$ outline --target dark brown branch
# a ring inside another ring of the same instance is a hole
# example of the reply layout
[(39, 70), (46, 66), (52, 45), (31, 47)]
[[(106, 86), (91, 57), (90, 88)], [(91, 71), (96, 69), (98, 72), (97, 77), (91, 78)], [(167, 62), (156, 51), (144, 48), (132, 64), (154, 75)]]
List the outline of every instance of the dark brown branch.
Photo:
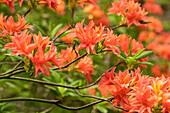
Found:
[(94, 105), (100, 103), (104, 101), (105, 100), (101, 100), (88, 104), (85, 105), (80, 107), (70, 107), (62, 105), (63, 104), (56, 103), (56, 105), (64, 109), (71, 110), (78, 110), (86, 108)]
[(85, 53), (85, 54), (79, 57), (66, 65), (59, 68), (56, 68), (52, 70), (57, 70), (61, 68), (62, 69), (66, 68), (75, 62), (84, 57), (89, 53)]
[(9, 98), (7, 99), (0, 99), (0, 104), (2, 102), (6, 102), (19, 101), (31, 101), (40, 102), (52, 104), (55, 104), (61, 100), (49, 100), (45, 99), (31, 98)]
[(13, 77), (7, 77), (3, 76), (1, 77), (0, 75), (0, 79), (5, 79), (18, 80), (22, 80), (26, 81), (33, 82), (45, 85), (48, 85), (61, 87), (74, 89), (78, 86), (74, 87), (76, 86), (62, 85), (51, 82), (48, 82), (40, 80), (28, 78), (19, 77), (15, 77), (11, 76)]
[[(82, 97), (94, 98), (94, 99), (103, 100), (103, 101), (108, 101), (107, 99), (101, 98), (100, 97), (92, 96), (91, 95), (82, 95), (77, 89), (75, 89), (76, 93)], [(110, 101), (110, 100), (109, 101)]]
[(54, 38), (52, 40), (53, 42), (57, 41), (55, 40), (62, 35), (72, 27), (68, 27), (67, 29), (60, 34), (58, 35)]
[(23, 16), (25, 17), (31, 10), (30, 9), (28, 10), (27, 11)]
[(114, 30), (120, 27), (126, 27), (128, 25), (123, 24), (121, 25), (119, 25), (114, 27), (110, 27), (109, 29)]
[(11, 71), (1, 74), (0, 75), (1, 76), (7, 75), (15, 71), (17, 71), (23, 69), (24, 69), (24, 67), (16, 68), (15, 69), (16, 65)]
[(74, 12), (75, 12), (74, 8), (72, 8), (71, 19), (72, 19), (71, 22), (71, 27), (73, 27), (74, 21)]

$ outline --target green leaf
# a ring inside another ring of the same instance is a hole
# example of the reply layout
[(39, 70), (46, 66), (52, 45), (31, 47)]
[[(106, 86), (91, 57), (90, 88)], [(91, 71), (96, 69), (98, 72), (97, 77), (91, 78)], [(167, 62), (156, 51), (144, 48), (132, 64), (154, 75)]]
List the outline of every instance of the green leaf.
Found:
[(63, 24), (59, 24), (51, 31), (50, 36), (50, 37), (54, 37), (58, 31), (62, 28)]
[(146, 51), (142, 53), (134, 59), (138, 60), (144, 58), (154, 53), (152, 52), (154, 51)]
[(131, 50), (132, 46), (131, 42), (132, 38), (130, 38), (129, 43), (129, 48), (128, 49), (129, 53), (129, 57), (131, 57)]
[(155, 65), (153, 63), (149, 62), (139, 62), (135, 64), (142, 64), (151, 65)]
[(106, 108), (106, 107), (99, 105), (98, 104), (97, 109), (102, 113), (107, 113), (108, 112)]
[(123, 51), (121, 50), (120, 46), (116, 45), (119, 49), (121, 53), (119, 54), (126, 59), (127, 57)]
[(118, 54), (119, 53), (115, 53), (116, 56), (121, 59), (125, 61), (126, 61), (126, 59)]
[(1, 39), (0, 42), (0, 44), (5, 45), (7, 43), (3, 42), (5, 41)]
[(141, 54), (144, 50), (145, 49), (142, 49), (138, 51), (133, 55), (133, 58), (135, 58)]
[(59, 36), (59, 38), (67, 35), (68, 34), (73, 32), (71, 29), (70, 31), (66, 31), (66, 32)]

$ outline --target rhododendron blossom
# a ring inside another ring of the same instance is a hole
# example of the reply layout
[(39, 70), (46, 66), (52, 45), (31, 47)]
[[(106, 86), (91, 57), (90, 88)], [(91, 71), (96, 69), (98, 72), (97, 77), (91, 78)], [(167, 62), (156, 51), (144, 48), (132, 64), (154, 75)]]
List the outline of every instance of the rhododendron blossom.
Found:
[[(14, 35), (16, 33), (20, 33), (24, 30), (29, 29), (33, 30), (33, 26), (31, 25), (26, 25), (26, 21), (27, 22), (24, 18), (25, 17), (20, 18), (22, 17), (18, 14), (17, 13), (18, 18), (18, 22), (15, 22), (12, 16), (11, 16), (6, 20), (8, 21), (5, 21), (6, 17), (4, 17), (3, 25), (4, 27), (3, 28), (5, 29), (2, 29), (3, 33), (3, 35), (9, 35), (7, 34), (11, 35)], [(2, 19), (2, 13), (1, 15), (1, 21)], [(2, 21), (1, 22), (2, 24)]]
[(74, 34), (75, 32), (77, 36), (81, 43), (77, 48), (77, 50), (79, 50), (85, 48), (86, 48), (87, 53), (88, 53), (89, 55), (90, 51), (95, 54), (96, 54), (95, 49), (95, 47), (94, 49), (96, 43), (97, 43), (103, 39), (102, 34), (103, 36), (103, 28), (102, 26), (96, 27), (93, 21), (90, 22), (89, 25), (87, 25), (83, 28), (84, 19), (81, 23), (77, 23), (74, 30)]

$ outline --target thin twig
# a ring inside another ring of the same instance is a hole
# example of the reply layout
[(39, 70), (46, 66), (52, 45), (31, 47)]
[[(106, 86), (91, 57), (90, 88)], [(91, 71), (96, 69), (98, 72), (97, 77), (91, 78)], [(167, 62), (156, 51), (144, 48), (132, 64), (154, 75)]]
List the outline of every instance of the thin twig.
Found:
[(28, 10), (27, 11), (23, 16), (24, 18), (31, 10), (30, 9)]
[(85, 54), (79, 57), (66, 65), (59, 68), (55, 68), (52, 70), (57, 70), (61, 68), (62, 69), (66, 68), (75, 62), (84, 57), (89, 53), (85, 53)]
[(18, 80), (22, 80), (26, 81), (33, 82), (46, 85), (56, 86), (61, 87), (74, 89), (78, 86), (76, 86), (62, 85), (51, 82), (42, 81), (42, 80), (33, 79), (29, 78), (17, 77), (11, 76), (13, 77), (0, 76), (0, 79), (5, 79)]
[(52, 106), (42, 111), (42, 113), (47, 113), (56, 107), (56, 105), (52, 105)]
[(72, 8), (71, 19), (72, 19), (71, 22), (71, 27), (73, 27), (74, 21), (74, 12), (75, 12), (74, 8)]
[(3, 76), (11, 73), (15, 71), (17, 71), (25, 68), (23, 67), (15, 68), (16, 66), (10, 71), (5, 73), (0, 74), (0, 76)]
[(76, 89), (74, 89), (78, 95), (82, 96), (80, 97), (85, 97), (92, 98), (100, 100), (107, 101), (107, 99), (102, 98), (94, 96), (88, 95), (83, 95)]
[(57, 103), (55, 104), (58, 106), (64, 109), (71, 110), (78, 110), (86, 108), (94, 105), (100, 103), (104, 101), (105, 100), (101, 100), (88, 104), (85, 105), (80, 107), (70, 107)]
[(124, 27), (122, 26), (126, 27), (128, 25), (123, 24), (121, 25), (120, 25), (113, 27), (108, 28), (114, 30), (120, 27)]
[(6, 102), (19, 101), (31, 101), (40, 102), (52, 104), (55, 104), (61, 100), (51, 100), (45, 99), (31, 98), (9, 98), (7, 99), (0, 99), (0, 104), (2, 102)]

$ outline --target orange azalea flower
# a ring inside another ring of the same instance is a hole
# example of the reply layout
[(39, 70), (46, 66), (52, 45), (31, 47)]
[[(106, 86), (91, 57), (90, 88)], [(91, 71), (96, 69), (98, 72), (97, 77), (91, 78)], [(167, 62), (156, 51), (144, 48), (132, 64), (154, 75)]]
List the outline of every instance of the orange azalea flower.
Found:
[(151, 90), (150, 88), (146, 87), (145, 86), (145, 90), (141, 92), (142, 91), (137, 91), (135, 95), (135, 97), (133, 97), (132, 104), (131, 102), (132, 108), (130, 111), (130, 112), (134, 112), (137, 111), (139, 113), (152, 113), (152, 108), (157, 101), (155, 97), (152, 95)]
[(108, 72), (108, 70), (105, 71), (105, 76), (102, 77), (100, 82), (99, 83), (99, 87), (102, 87), (106, 85), (113, 85), (114, 76), (114, 72), (116, 68), (115, 66), (111, 71), (112, 72)]
[(127, 97), (128, 92), (129, 94), (130, 88), (128, 88), (116, 82), (114, 82), (115, 86), (114, 85), (115, 88), (110, 89), (109, 93), (110, 91), (110, 93), (114, 98), (114, 100), (112, 102), (112, 106), (117, 106), (119, 104), (122, 106), (126, 105), (125, 104), (129, 105), (129, 101)]
[(39, 2), (38, 0), (39, 4), (47, 4), (49, 8), (53, 8), (57, 13), (58, 1), (59, 0), (39, 0)]
[(124, 72), (119, 71), (119, 73), (115, 73), (116, 76), (114, 81), (115, 81), (120, 84), (123, 85), (128, 86), (130, 82), (132, 79), (132, 77), (130, 75), (129, 70), (125, 70)]
[(145, 12), (145, 10), (140, 7), (140, 4), (136, 3), (135, 3), (132, 1), (128, 3), (129, 9), (128, 7), (128, 12), (126, 14), (128, 27), (129, 27), (133, 24), (135, 24), (137, 26), (141, 25), (140, 21), (142, 21), (146, 22), (146, 16), (147, 12)]
[(114, 35), (112, 30), (107, 29), (107, 32), (105, 37), (104, 35), (105, 40), (104, 41), (103, 46), (106, 46), (106, 49), (110, 50), (115, 51), (116, 48), (117, 50), (117, 46), (116, 45), (118, 41), (119, 40), (117, 35)]
[(11, 48), (9, 49), (13, 51), (14, 52), (10, 55), (24, 55), (30, 57), (32, 56), (32, 51), (39, 45), (35, 44), (31, 44), (32, 36), (33, 35), (28, 35), (27, 31), (22, 32), (19, 36), (16, 32), (13, 37), (12, 35), (11, 37), (12, 43), (7, 43), (4, 48), (4, 49), (9, 48)]
[[(50, 76), (50, 72), (48, 67), (54, 67), (49, 63), (47, 62), (50, 62), (55, 65), (59, 67), (58, 62), (58, 60), (56, 58), (56, 47), (54, 47), (52, 42), (51, 41), (50, 50), (47, 52), (45, 54), (42, 48), (42, 47), (39, 46), (37, 50), (37, 51), (33, 57), (30, 57), (31, 61), (34, 63), (35, 67), (35, 77), (37, 77), (40, 71), (41, 72), (45, 74), (45, 75)], [(48, 44), (46, 47), (49, 46)]]
[[(163, 11), (160, 5), (155, 3), (150, 2), (146, 2), (143, 6), (146, 10), (147, 9), (148, 12), (155, 14), (162, 15), (163, 13)], [(154, 10), (153, 11), (153, 9), (154, 9)]]
[(94, 74), (93, 66), (93, 62), (91, 58), (86, 56), (82, 59), (81, 59), (75, 67), (77, 70), (78, 68), (78, 71), (84, 74), (86, 78), (87, 82), (91, 81), (90, 82), (93, 80), (92, 79), (90, 75)]
[(94, 23), (92, 20), (89, 24), (89, 25), (84, 27), (84, 30), (83, 27), (84, 19), (81, 23), (77, 23), (75, 28), (74, 31), (76, 34), (78, 38), (81, 42), (81, 44), (77, 47), (77, 51), (78, 50), (85, 48), (86, 48), (87, 53), (88, 53), (89, 55), (90, 51), (95, 54), (96, 54), (95, 49), (95, 47), (94, 49), (96, 43), (97, 43), (103, 39), (102, 34), (103, 36), (103, 27), (101, 26), (97, 27), (96, 28)]
[(109, 10), (108, 14), (115, 14), (115, 13), (119, 16), (125, 14), (125, 12), (128, 8), (127, 2), (122, 0), (117, 2), (112, 3), (112, 8), (108, 9)]
[(140, 32), (140, 33), (138, 37), (138, 40), (141, 41), (149, 42), (155, 38), (156, 37), (156, 33), (152, 31), (144, 31)]
[(48, 45), (51, 43), (49, 41), (50, 37), (43, 38), (42, 34), (41, 33), (40, 31), (38, 34), (38, 36), (35, 34), (33, 34), (34, 43), (38, 45), (38, 46), (42, 48), (43, 51), (45, 51), (45, 49), (47, 46)]
[(64, 9), (65, 11), (65, 2), (61, 0), (57, 0), (58, 5), (57, 8), (57, 12), (58, 12), (62, 15), (66, 14), (65, 13)]
[(156, 97), (158, 101), (158, 102), (162, 102), (163, 97), (163, 93), (167, 92), (168, 87), (169, 89), (170, 83), (170, 82), (168, 78), (167, 79), (163, 76), (159, 78), (158, 77), (156, 78), (151, 78), (150, 84), (151, 84), (152, 89), (156, 95)]
[(147, 20), (150, 22), (152, 22), (145, 25), (146, 27), (147, 28), (152, 31), (155, 31), (159, 33), (163, 31), (163, 27), (162, 22), (154, 17), (150, 16), (151, 17), (147, 17)]
[(95, 5), (95, 2), (97, 2), (97, 0), (78, 0), (79, 5), (82, 7), (85, 5), (83, 4), (88, 4), (89, 3)]
[(0, 0), (0, 3), (4, 3), (5, 4), (10, 8), (12, 14), (14, 11), (15, 13), (14, 2), (18, 0)]
[(164, 64), (163, 68), (162, 66), (161, 68), (160, 64), (156, 64), (156, 65), (152, 67), (151, 72), (153, 73), (154, 77), (161, 77), (163, 75), (166, 77), (170, 77), (170, 71), (168, 71), (168, 64)]
[(164, 94), (163, 106), (163, 110), (161, 112), (165, 113), (169, 113), (170, 111), (170, 92)]
[(63, 65), (61, 66), (65, 65), (70, 62), (74, 60), (78, 57), (75, 51), (74, 51), (72, 47), (69, 47), (71, 48), (67, 48), (66, 50), (61, 50), (61, 51), (60, 55), (57, 55), (58, 58), (57, 58), (60, 65)]
[(4, 22), (5, 31), (4, 29), (3, 33), (4, 35), (8, 35), (8, 34), (12, 35), (16, 33), (21, 33), (22, 31), (20, 30), (32, 29), (33, 26), (31, 25), (26, 25), (26, 21), (23, 16), (23, 18), (20, 18), (22, 17), (18, 14), (17, 13), (18, 18), (18, 22), (15, 23), (13, 18), (11, 15), (8, 19), (7, 22)]
[(0, 15), (0, 31), (1, 31), (5, 30), (4, 25), (5, 19), (6, 21), (6, 17), (7, 16), (3, 17), (3, 13), (1, 14)]

